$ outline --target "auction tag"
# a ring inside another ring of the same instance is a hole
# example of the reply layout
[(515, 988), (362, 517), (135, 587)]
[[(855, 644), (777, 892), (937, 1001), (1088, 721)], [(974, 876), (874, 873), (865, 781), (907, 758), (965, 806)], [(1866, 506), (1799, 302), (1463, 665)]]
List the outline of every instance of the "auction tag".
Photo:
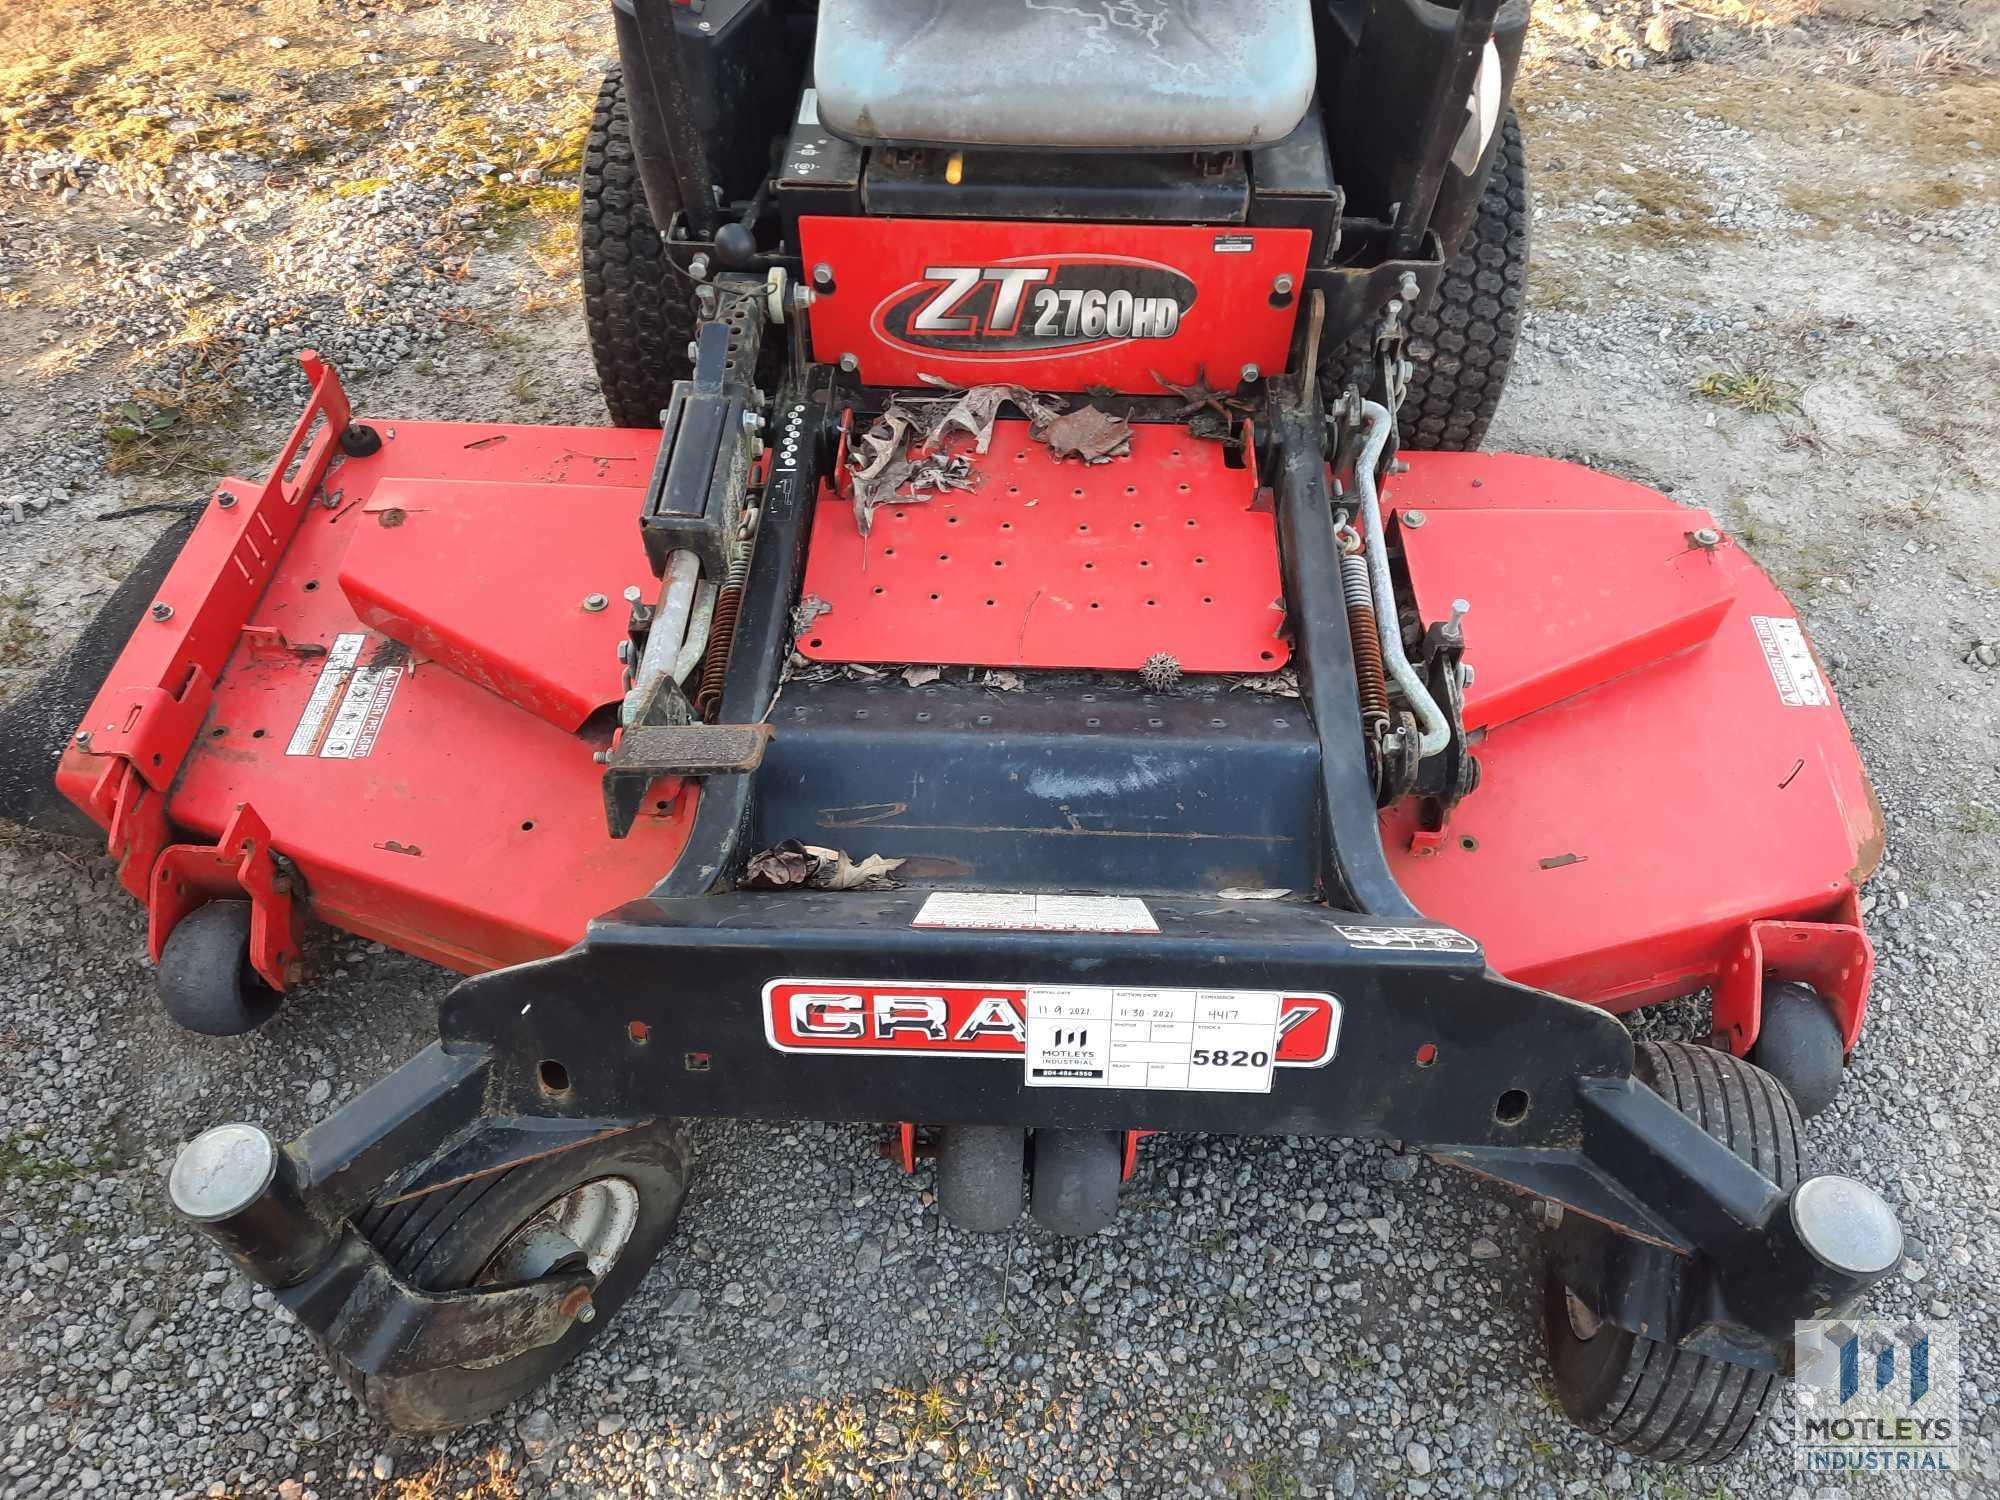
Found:
[(1028, 1086), (1252, 1092), (1269, 1092), (1278, 1045), (1280, 1012), (1285, 998), (1280, 992), (1104, 987), (1030, 987), (1027, 991), (1025, 1082)]

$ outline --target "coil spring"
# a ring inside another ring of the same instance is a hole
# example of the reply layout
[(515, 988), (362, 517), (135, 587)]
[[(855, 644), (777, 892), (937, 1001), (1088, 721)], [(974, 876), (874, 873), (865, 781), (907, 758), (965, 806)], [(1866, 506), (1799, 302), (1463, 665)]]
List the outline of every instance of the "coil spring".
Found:
[(733, 562), (717, 595), (712, 615), (710, 632), (701, 667), (693, 706), (705, 722), (713, 722), (719, 710), (737, 621), (740, 611), (748, 569), (748, 557)]
[(1359, 698), (1364, 724), (1386, 726), (1390, 721), (1389, 700), (1367, 561), (1360, 553), (1346, 553), (1341, 560), (1341, 580), (1356, 665)]

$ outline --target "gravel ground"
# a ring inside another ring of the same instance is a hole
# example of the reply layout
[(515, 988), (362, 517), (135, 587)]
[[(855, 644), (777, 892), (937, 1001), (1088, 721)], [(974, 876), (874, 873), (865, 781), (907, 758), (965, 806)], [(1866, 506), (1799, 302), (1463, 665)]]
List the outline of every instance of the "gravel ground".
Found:
[[(177, 1144), (211, 1121), (249, 1116), (285, 1135), (322, 1116), (423, 1043), (448, 977), (376, 946), (322, 933), (311, 983), (257, 1036), (208, 1042), (172, 1031), (153, 1003), (140, 914), (90, 854), (0, 834), (0, 1495), (469, 1497), (625, 1495), (1469, 1495), (1840, 1496), (1793, 1474), (1784, 1400), (1732, 1468), (1691, 1474), (1634, 1463), (1568, 1431), (1551, 1404), (1527, 1276), (1537, 1235), (1524, 1203), (1391, 1146), (1192, 1137), (1150, 1142), (1118, 1225), (1090, 1242), (965, 1236), (938, 1223), (927, 1168), (906, 1183), (870, 1129), (719, 1124), (698, 1131), (699, 1174), (676, 1240), (614, 1328), (534, 1402), (449, 1441), (402, 1441), (364, 1420), (292, 1323), (166, 1212), (162, 1176)], [(1894, 1201), (1910, 1234), (1907, 1274), (1874, 1300), (1880, 1315), (1955, 1317), (1963, 1330), (1967, 1468), (1953, 1485), (1856, 1484), (1852, 1493), (1995, 1493), (2000, 1351), (1988, 1267), (2000, 1259), (1994, 1072), (2000, 857), (2000, 515), (1987, 498), (2000, 468), (2000, 111), (1992, 29), (1979, 7), (1842, 0), (1824, 10), (1708, 0), (1673, 6), (1545, 5), (1521, 102), (1538, 184), (1533, 314), (1494, 445), (1581, 459), (1710, 506), (1796, 596), (1841, 696), (1889, 817), (1888, 861), (1868, 895), (1881, 961), (1873, 1012), (1841, 1100), (1808, 1133), (1813, 1167), (1858, 1175)], [(256, 472), (297, 398), (294, 349), (326, 351), (366, 408), (417, 415), (599, 420), (565, 249), (568, 127), (609, 46), (607, 29), (558, 5), (87, 5), (2, 21), (0, 169), (0, 697), (63, 647), (162, 522), (101, 515), (199, 495), (217, 464)], [(1644, 1018), (1650, 1034), (1700, 1034), (1704, 1008), (1688, 1001)]]

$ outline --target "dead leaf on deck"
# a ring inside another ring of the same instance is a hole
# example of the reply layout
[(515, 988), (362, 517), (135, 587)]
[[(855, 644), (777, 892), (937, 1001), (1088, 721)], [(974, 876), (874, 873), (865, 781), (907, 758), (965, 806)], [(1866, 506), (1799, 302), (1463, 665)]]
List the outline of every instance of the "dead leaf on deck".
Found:
[(787, 889), (804, 887), (841, 891), (891, 888), (895, 884), (891, 877), (904, 861), (871, 854), (856, 862), (841, 850), (820, 846), (808, 846), (795, 839), (790, 839), (752, 855), (746, 864), (742, 887), (750, 889)]
[(1055, 417), (1035, 434), (1047, 443), (1056, 460), (1075, 457), (1087, 464), (1099, 464), (1129, 455), (1133, 435), (1128, 420), (1105, 413), (1092, 405)]
[(1024, 680), (1017, 672), (1001, 669), (985, 671), (982, 681), (982, 686), (1001, 691), (1021, 690), (1025, 685)]
[(904, 669), (901, 675), (906, 684), (913, 687), (920, 687), (938, 680), (943, 674), (941, 668), (936, 666), (912, 666)]

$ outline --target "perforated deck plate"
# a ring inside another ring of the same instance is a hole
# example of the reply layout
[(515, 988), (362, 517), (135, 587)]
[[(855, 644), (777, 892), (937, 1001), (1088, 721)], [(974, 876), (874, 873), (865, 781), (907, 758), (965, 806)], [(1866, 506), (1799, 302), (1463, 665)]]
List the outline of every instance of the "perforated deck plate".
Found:
[[(973, 459), (984, 480), (973, 490), (877, 507), (870, 538), (860, 537), (850, 504), (827, 486), (820, 493), (803, 589), (829, 605), (797, 639), (801, 654), (822, 661), (1135, 670), (1156, 654), (1172, 655), (1187, 673), (1264, 673), (1288, 661), (1273, 514), (1257, 508), (1254, 474), (1226, 466), (1220, 445), (1192, 438), (1179, 426), (1135, 426), (1131, 457), (1098, 466), (1055, 462), (1018, 419), (996, 423), (989, 454)], [(960, 438), (953, 450), (970, 452), (969, 440)]]

